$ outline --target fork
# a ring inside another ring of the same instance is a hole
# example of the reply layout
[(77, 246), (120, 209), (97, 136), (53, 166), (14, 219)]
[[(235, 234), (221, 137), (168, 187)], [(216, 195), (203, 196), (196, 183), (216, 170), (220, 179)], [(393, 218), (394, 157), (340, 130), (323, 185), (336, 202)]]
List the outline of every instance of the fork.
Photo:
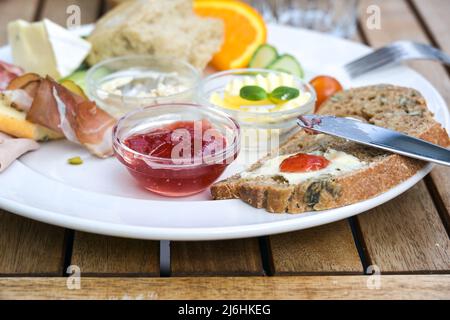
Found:
[(450, 65), (450, 56), (440, 50), (425, 44), (408, 41), (397, 41), (378, 49), (369, 54), (355, 60), (345, 65), (344, 69), (351, 78), (354, 78), (387, 65), (395, 64), (402, 61), (418, 59), (438, 61), (447, 65)]

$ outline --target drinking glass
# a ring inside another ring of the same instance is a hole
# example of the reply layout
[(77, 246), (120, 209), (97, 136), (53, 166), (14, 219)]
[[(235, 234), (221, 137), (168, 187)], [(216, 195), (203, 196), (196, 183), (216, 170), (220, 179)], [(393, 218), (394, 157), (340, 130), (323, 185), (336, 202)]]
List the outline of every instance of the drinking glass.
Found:
[(332, 34), (336, 36), (348, 38), (352, 37), (356, 30), (356, 24), (358, 8), (358, 0), (245, 0), (259, 11), (267, 22), (274, 22), (318, 31)]

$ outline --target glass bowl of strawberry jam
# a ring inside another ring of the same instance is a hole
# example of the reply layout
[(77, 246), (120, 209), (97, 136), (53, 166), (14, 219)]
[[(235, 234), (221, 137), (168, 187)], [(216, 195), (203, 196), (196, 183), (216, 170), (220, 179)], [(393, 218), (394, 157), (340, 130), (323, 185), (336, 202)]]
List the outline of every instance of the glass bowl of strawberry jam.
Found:
[(236, 121), (224, 113), (209, 107), (193, 104), (172, 103), (155, 105), (134, 111), (129, 113), (119, 120), (113, 132), (113, 145), (116, 157), (124, 164), (130, 173), (142, 187), (157, 194), (174, 197), (187, 196), (203, 191), (219, 178), (228, 165), (237, 158), (240, 148), (240, 128)]

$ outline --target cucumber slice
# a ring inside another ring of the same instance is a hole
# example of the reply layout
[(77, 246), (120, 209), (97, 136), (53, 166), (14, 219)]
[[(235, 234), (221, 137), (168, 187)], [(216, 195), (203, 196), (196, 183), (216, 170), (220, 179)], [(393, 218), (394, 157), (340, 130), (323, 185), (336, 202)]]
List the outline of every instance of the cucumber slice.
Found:
[(296, 58), (291, 55), (287, 54), (284, 54), (280, 56), (273, 62), (267, 67), (267, 69), (279, 71), (289, 73), (299, 77), (302, 78), (304, 77), (304, 72), (300, 64)]
[(85, 81), (87, 70), (78, 70), (76, 71), (70, 75), (64, 78), (59, 80), (60, 84), (61, 83), (67, 80), (71, 80), (72, 81), (76, 84), (81, 87), (84, 92), (86, 92), (86, 85)]
[(251, 68), (266, 68), (278, 58), (278, 53), (275, 47), (272, 46), (267, 44), (263, 44), (258, 47), (252, 57), (250, 61), (249, 66)]

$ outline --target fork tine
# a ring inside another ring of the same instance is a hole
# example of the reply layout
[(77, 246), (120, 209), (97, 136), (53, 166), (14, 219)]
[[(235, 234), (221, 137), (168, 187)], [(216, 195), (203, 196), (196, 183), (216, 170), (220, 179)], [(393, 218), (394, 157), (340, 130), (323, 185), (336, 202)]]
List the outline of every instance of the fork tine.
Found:
[(380, 62), (384, 63), (390, 60), (388, 59), (395, 60), (400, 54), (400, 52), (396, 51), (386, 51), (385, 53), (378, 55), (375, 57), (371, 59), (363, 59), (357, 63), (356, 63), (352, 65), (346, 66), (346, 70), (353, 72), (355, 71), (369, 69), (376, 65), (376, 66), (380, 66)]
[(370, 54), (362, 57), (344, 66), (344, 68), (351, 77), (355, 77), (362, 74), (399, 60), (403, 54), (401, 47), (395, 45), (391, 45), (376, 50)]
[(371, 53), (361, 57), (345, 65), (345, 68), (348, 69), (358, 68), (365, 65), (370, 64), (371, 64), (377, 61), (381, 58), (395, 54), (398, 52), (398, 48), (397, 48), (393, 46), (387, 46), (376, 50)]
[(383, 66), (398, 62), (403, 60), (420, 59), (436, 60), (442, 63), (450, 65), (450, 56), (438, 49), (426, 44), (418, 43), (404, 40), (392, 43), (389, 45), (378, 49), (367, 55), (361, 57), (351, 62), (346, 64), (343, 68), (351, 78), (353, 78)]
[(359, 64), (362, 62), (369, 62), (375, 60), (380, 56), (382, 56), (386, 54), (391, 51), (390, 47), (383, 47), (373, 51), (370, 53), (360, 57), (355, 60), (354, 60), (346, 65), (347, 67), (351, 67)]
[(396, 62), (400, 60), (398, 56), (394, 55), (388, 55), (373, 63), (365, 65), (361, 65), (358, 69), (347, 70), (348, 74), (353, 78), (369, 72), (371, 71)]

